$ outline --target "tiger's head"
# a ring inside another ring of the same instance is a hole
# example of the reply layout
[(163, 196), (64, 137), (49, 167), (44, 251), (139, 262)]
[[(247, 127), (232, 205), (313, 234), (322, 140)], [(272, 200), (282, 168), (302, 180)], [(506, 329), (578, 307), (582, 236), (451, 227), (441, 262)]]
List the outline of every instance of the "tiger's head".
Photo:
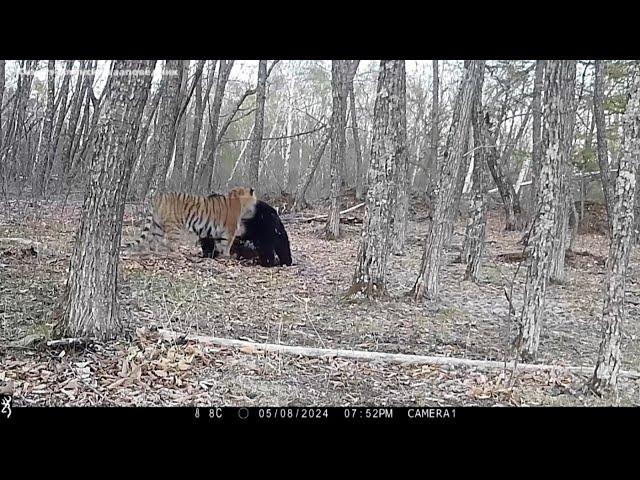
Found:
[(228, 192), (228, 197), (231, 199), (238, 199), (240, 204), (241, 213), (241, 217), (250, 217), (253, 215), (257, 201), (257, 197), (254, 188), (239, 187), (235, 187)]

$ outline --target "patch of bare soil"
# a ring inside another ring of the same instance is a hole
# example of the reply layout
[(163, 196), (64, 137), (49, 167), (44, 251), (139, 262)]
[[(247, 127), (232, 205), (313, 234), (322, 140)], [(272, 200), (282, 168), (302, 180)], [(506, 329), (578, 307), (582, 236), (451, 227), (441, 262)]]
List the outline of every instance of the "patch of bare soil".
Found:
[[(267, 268), (234, 260), (202, 259), (194, 238), (185, 235), (180, 256), (124, 254), (121, 262), (120, 297), (126, 334), (119, 342), (90, 344), (84, 348), (43, 348), (40, 342), (23, 348), (11, 343), (28, 335), (46, 338), (51, 327), (48, 316), (63, 290), (81, 205), (54, 202), (36, 207), (24, 202), (5, 202), (0, 209), (0, 238), (18, 238), (28, 241), (0, 241), (0, 384), (11, 385), (17, 405), (437, 405), (640, 405), (640, 381), (622, 377), (616, 396), (601, 398), (583, 393), (584, 376), (554, 372), (519, 372), (512, 385), (509, 372), (461, 367), (400, 365), (335, 358), (314, 358), (207, 346), (190, 342), (179, 344), (161, 339), (154, 330), (159, 327), (185, 333), (309, 347), (336, 348), (502, 361), (516, 327), (504, 295), (518, 266), (521, 234), (503, 232), (501, 212), (491, 214), (487, 230), (488, 240), (480, 284), (462, 281), (464, 266), (455, 262), (462, 242), (463, 225), (457, 225), (443, 259), (440, 301), (411, 302), (405, 295), (413, 285), (420, 264), (426, 228), (419, 209), (409, 227), (406, 255), (389, 257), (389, 290), (392, 298), (383, 301), (343, 300), (353, 275), (361, 225), (342, 225), (342, 239), (332, 242), (322, 239), (323, 222), (285, 222), (291, 242), (294, 266)], [(590, 233), (577, 238), (567, 259), (567, 283), (549, 286), (539, 363), (593, 367), (599, 345), (607, 239)], [(636, 248), (632, 256), (628, 286), (627, 318), (623, 334), (623, 370), (640, 370), (640, 289), (637, 283), (640, 259)], [(127, 207), (123, 237), (129, 239), (139, 234), (139, 207)], [(513, 302), (517, 312), (521, 306), (526, 270), (521, 266), (513, 287)], [(315, 208), (313, 216), (324, 212)]]

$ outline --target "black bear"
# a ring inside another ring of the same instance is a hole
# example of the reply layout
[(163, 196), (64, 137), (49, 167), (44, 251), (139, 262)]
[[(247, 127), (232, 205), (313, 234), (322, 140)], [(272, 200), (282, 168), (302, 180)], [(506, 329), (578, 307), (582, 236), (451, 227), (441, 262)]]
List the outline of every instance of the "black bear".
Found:
[[(265, 267), (277, 266), (275, 255), (277, 255), (280, 265), (292, 265), (292, 260), (288, 235), (276, 210), (268, 204), (259, 200), (256, 204), (253, 217), (242, 219), (242, 227), (232, 250), (241, 258), (250, 258), (252, 246), (256, 249), (261, 265)], [(216, 239), (210, 237), (199, 239), (204, 257), (213, 258), (218, 253), (216, 249)]]

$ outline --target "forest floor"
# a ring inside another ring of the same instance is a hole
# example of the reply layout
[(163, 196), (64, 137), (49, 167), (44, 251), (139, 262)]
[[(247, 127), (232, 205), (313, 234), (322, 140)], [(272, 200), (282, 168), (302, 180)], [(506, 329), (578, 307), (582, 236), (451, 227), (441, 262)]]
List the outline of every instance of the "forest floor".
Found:
[[(268, 269), (243, 261), (202, 259), (194, 238), (185, 236), (180, 257), (127, 254), (121, 262), (120, 299), (127, 334), (115, 342), (94, 342), (82, 348), (45, 347), (41, 342), (19, 348), (21, 338), (47, 338), (51, 327), (50, 312), (62, 294), (80, 214), (81, 203), (48, 202), (35, 206), (27, 201), (0, 201), (0, 389), (11, 389), (16, 405), (133, 406), (221, 405), (230, 406), (349, 406), (353, 405), (418, 406), (565, 406), (640, 405), (640, 379), (621, 378), (616, 394), (601, 398), (584, 391), (586, 376), (556, 371), (519, 372), (511, 385), (509, 371), (461, 367), (394, 364), (338, 358), (315, 358), (164, 340), (154, 331), (158, 328), (184, 333), (279, 344), (502, 361), (516, 329), (504, 292), (518, 267), (521, 233), (504, 232), (502, 211), (494, 210), (489, 216), (486, 251), (479, 284), (462, 280), (464, 265), (454, 262), (462, 243), (464, 226), (460, 221), (444, 254), (439, 301), (412, 302), (405, 295), (412, 287), (419, 268), (427, 225), (422, 212), (415, 212), (408, 228), (406, 255), (389, 257), (389, 299), (381, 301), (340, 300), (352, 281), (361, 224), (342, 225), (342, 239), (331, 242), (322, 239), (323, 222), (285, 223), (292, 246), (294, 266)], [(549, 286), (538, 362), (548, 364), (594, 367), (599, 346), (607, 239), (588, 232), (577, 237), (567, 258), (567, 282)], [(623, 369), (640, 371), (640, 250), (632, 250), (623, 336)], [(127, 206), (123, 237), (130, 240), (140, 232), (140, 207)], [(521, 266), (512, 290), (516, 312), (521, 308), (526, 269)], [(317, 208), (307, 216), (324, 213)]]

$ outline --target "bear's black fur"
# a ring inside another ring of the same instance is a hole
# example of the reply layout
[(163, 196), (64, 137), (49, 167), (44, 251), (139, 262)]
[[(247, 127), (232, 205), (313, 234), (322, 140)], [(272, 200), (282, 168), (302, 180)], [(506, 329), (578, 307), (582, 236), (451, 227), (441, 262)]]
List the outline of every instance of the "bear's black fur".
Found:
[[(251, 258), (250, 251), (252, 243), (257, 252), (261, 265), (267, 267), (276, 266), (276, 254), (280, 265), (292, 265), (292, 260), (288, 235), (276, 210), (265, 202), (259, 200), (256, 204), (253, 217), (242, 220), (244, 231), (243, 235), (237, 237), (232, 248), (232, 253), (236, 253), (239, 258)], [(204, 257), (212, 258), (216, 256), (215, 239), (211, 238), (201, 238), (200, 242)]]

